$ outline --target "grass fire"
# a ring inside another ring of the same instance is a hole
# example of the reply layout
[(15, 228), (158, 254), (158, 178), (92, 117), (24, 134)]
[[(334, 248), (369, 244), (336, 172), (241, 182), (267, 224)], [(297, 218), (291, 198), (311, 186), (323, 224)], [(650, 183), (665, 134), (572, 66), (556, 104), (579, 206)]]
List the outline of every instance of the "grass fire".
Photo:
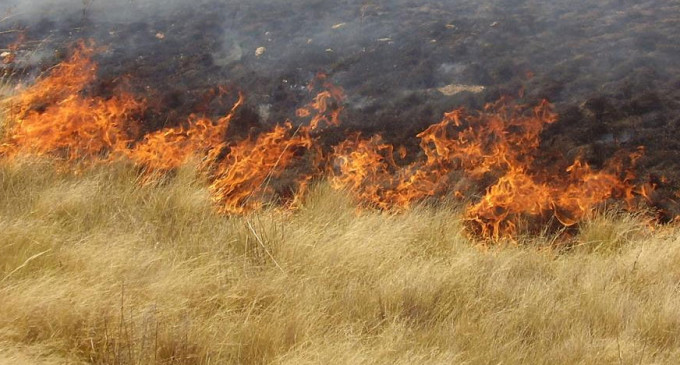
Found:
[[(639, 151), (631, 153), (625, 161), (608, 162), (602, 171), (595, 171), (578, 159), (562, 170), (544, 171), (534, 166), (542, 129), (557, 119), (547, 100), (530, 110), (505, 99), (487, 105), (483, 111), (470, 113), (460, 109), (446, 113), (443, 120), (418, 133), (420, 151), (410, 164), (398, 165), (394, 158), (406, 159), (407, 151), (396, 157), (394, 145), (382, 142), (380, 134), (365, 139), (357, 135), (328, 148), (320, 144), (318, 135), (325, 126), (339, 125), (344, 93), (319, 74), (324, 89), (296, 113), (303, 121), (296, 129), (291, 121), (286, 121), (267, 131), (236, 141), (229, 141), (229, 123), (245, 98), (242, 94), (226, 115), (216, 120), (193, 115), (181, 126), (141, 134), (142, 126), (139, 119), (147, 102), (126, 92), (103, 98), (84, 95), (86, 89), (93, 80), (96, 68), (91, 59), (93, 48), (80, 41), (71, 57), (51, 70), (47, 76), (6, 100), (8, 107), (3, 154), (7, 159), (22, 154), (50, 156), (76, 167), (83, 164), (113, 163), (120, 158), (129, 160), (145, 174), (160, 177), (196, 158), (208, 179), (217, 211), (227, 214), (245, 213), (260, 208), (266, 203), (278, 202), (285, 206), (304, 199), (305, 187), (315, 178), (328, 179), (334, 188), (349, 191), (361, 205), (389, 211), (402, 211), (429, 198), (449, 196), (469, 200), (476, 190), (454, 189), (464, 181), (468, 185), (481, 186), (484, 193), (480, 200), (469, 203), (464, 213), (471, 235), (496, 241), (521, 233), (521, 224), (543, 227), (550, 220), (563, 227), (571, 227), (591, 216), (599, 205), (616, 198), (635, 208), (637, 188), (632, 170)], [(288, 184), (286, 191), (276, 193), (269, 185)], [(277, 181), (289, 170), (286, 181)]]
[[(679, 70), (667, 60), (680, 51), (680, 43), (664, 36), (680, 15), (680, 8), (650, 0), (639, 6), (612, 1), (592, 9), (586, 0), (569, 5), (495, 5), (462, 1), (458, 5), (439, 1), (355, 2), (327, 5), (308, 0), (292, 2), (289, 9), (267, 1), (205, 0), (194, 6), (145, 0), (114, 8), (94, 2), (36, 0), (32, 9), (14, 3), (0, 21), (0, 298), (0, 363), (195, 364), (232, 363), (675, 363), (680, 355), (677, 290), (680, 202), (676, 133)], [(602, 48), (600, 59), (588, 55), (610, 41), (644, 55), (638, 62), (618, 62), (621, 49)], [(300, 20), (295, 14), (314, 14), (316, 21)], [(570, 28), (577, 26), (592, 32), (590, 38)]]

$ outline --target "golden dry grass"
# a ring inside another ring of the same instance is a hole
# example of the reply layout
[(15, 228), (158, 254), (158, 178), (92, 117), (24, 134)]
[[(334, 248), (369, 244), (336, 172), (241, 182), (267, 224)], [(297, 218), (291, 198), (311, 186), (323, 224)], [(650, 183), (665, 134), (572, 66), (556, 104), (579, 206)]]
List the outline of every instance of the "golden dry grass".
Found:
[(464, 236), (456, 207), (421, 207), (401, 216), (372, 212), (359, 213), (345, 195), (319, 185), (295, 214), (270, 209), (247, 217), (227, 218), (213, 213), (205, 186), (188, 167), (160, 184), (140, 186), (135, 170), (123, 164), (98, 168), (77, 176), (58, 173), (48, 161), (22, 161), (0, 165), (0, 363), (99, 364), (415, 364), (419, 363), (466, 364), (619, 364), (680, 363), (680, 235), (675, 228), (656, 228), (655, 233), (637, 217), (609, 214), (586, 223), (572, 248), (548, 248), (551, 237), (526, 238), (521, 245), (482, 250)]

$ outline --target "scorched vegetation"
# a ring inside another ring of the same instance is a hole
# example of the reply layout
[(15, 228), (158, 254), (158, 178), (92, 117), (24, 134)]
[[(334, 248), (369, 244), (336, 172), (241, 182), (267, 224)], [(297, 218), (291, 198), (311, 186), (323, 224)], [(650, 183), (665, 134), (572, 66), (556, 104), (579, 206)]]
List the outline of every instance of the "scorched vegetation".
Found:
[(148, 101), (119, 89), (104, 97), (87, 93), (95, 74), (94, 47), (82, 41), (67, 59), (34, 83), (4, 99), (0, 175), (0, 363), (192, 364), (257, 363), (402, 363), (547, 363), (677, 363), (680, 359), (680, 297), (676, 288), (680, 272), (680, 236), (675, 225), (663, 226), (647, 211), (654, 185), (636, 178), (633, 166), (644, 150), (623, 151), (596, 170), (578, 157), (549, 160), (537, 153), (542, 128), (557, 121), (548, 101), (529, 107), (502, 100), (478, 112), (454, 110), (416, 136), (418, 151), (385, 143), (380, 136), (349, 135), (333, 146), (322, 143), (325, 129), (339, 126), (344, 93), (321, 73), (307, 88), (315, 95), (297, 111), (298, 121), (287, 121), (237, 139), (229, 131), (246, 96), (235, 93), (232, 105), (220, 119), (193, 114), (188, 120), (155, 130), (145, 130), (144, 111)]

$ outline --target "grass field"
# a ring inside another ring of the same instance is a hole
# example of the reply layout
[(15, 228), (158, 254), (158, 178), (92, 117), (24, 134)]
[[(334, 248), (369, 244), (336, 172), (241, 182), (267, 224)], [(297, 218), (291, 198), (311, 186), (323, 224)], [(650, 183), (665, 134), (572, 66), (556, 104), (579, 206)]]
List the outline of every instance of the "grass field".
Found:
[(284, 212), (272, 208), (248, 216), (231, 218), (214, 214), (207, 188), (189, 166), (158, 184), (140, 185), (135, 169), (122, 163), (96, 168), (78, 175), (59, 173), (51, 162), (23, 160), (0, 165), (0, 364), (73, 364), (84, 363), (129, 364), (222, 364), (226, 363), (345, 364), (414, 364), (419, 363), (494, 364), (639, 364), (680, 362), (680, 233), (673, 227), (651, 227), (639, 217), (610, 213), (586, 222), (568, 249), (549, 236), (521, 239), (518, 244), (484, 248), (464, 236), (458, 206), (421, 207), (400, 215), (357, 210), (344, 194), (320, 185), (314, 188), (298, 212)]

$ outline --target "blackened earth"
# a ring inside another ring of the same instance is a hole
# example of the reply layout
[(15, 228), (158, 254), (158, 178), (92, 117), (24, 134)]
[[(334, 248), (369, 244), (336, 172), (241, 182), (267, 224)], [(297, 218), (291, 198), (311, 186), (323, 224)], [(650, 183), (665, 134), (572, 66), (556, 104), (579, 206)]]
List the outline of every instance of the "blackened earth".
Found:
[[(657, 203), (673, 211), (672, 193), (680, 184), (680, 2), (664, 0), (575, 0), (571, 1), (471, 0), (375, 0), (215, 1), (181, 2), (166, 7), (132, 0), (113, 7), (85, 1), (78, 7), (53, 8), (48, 12), (35, 11), (29, 16), (18, 15), (0, 23), (1, 30), (23, 29), (26, 39), (15, 64), (4, 67), (20, 77), (32, 78), (67, 56), (69, 44), (89, 37), (105, 48), (98, 56), (100, 79), (91, 92), (106, 95), (122, 85), (147, 98), (154, 107), (145, 118), (148, 130), (178, 123), (191, 113), (221, 113), (229, 105), (212, 100), (217, 84), (246, 93), (248, 102), (240, 121), (242, 133), (294, 117), (294, 110), (311, 99), (305, 85), (322, 71), (347, 93), (342, 128), (324, 137), (331, 143), (349, 130), (367, 134), (382, 133), (388, 141), (416, 147), (415, 134), (429, 124), (439, 121), (444, 112), (463, 106), (475, 110), (503, 95), (514, 95), (529, 105), (545, 98), (554, 103), (561, 119), (544, 131), (541, 156), (547, 165), (557, 158), (582, 156), (597, 168), (619, 151), (645, 146), (646, 151), (638, 166), (640, 179), (656, 182), (664, 198)], [(438, 90), (449, 85), (484, 86), (483, 92), (462, 91), (449, 96)], [(0, 34), (0, 48), (14, 41), (17, 33)]]

